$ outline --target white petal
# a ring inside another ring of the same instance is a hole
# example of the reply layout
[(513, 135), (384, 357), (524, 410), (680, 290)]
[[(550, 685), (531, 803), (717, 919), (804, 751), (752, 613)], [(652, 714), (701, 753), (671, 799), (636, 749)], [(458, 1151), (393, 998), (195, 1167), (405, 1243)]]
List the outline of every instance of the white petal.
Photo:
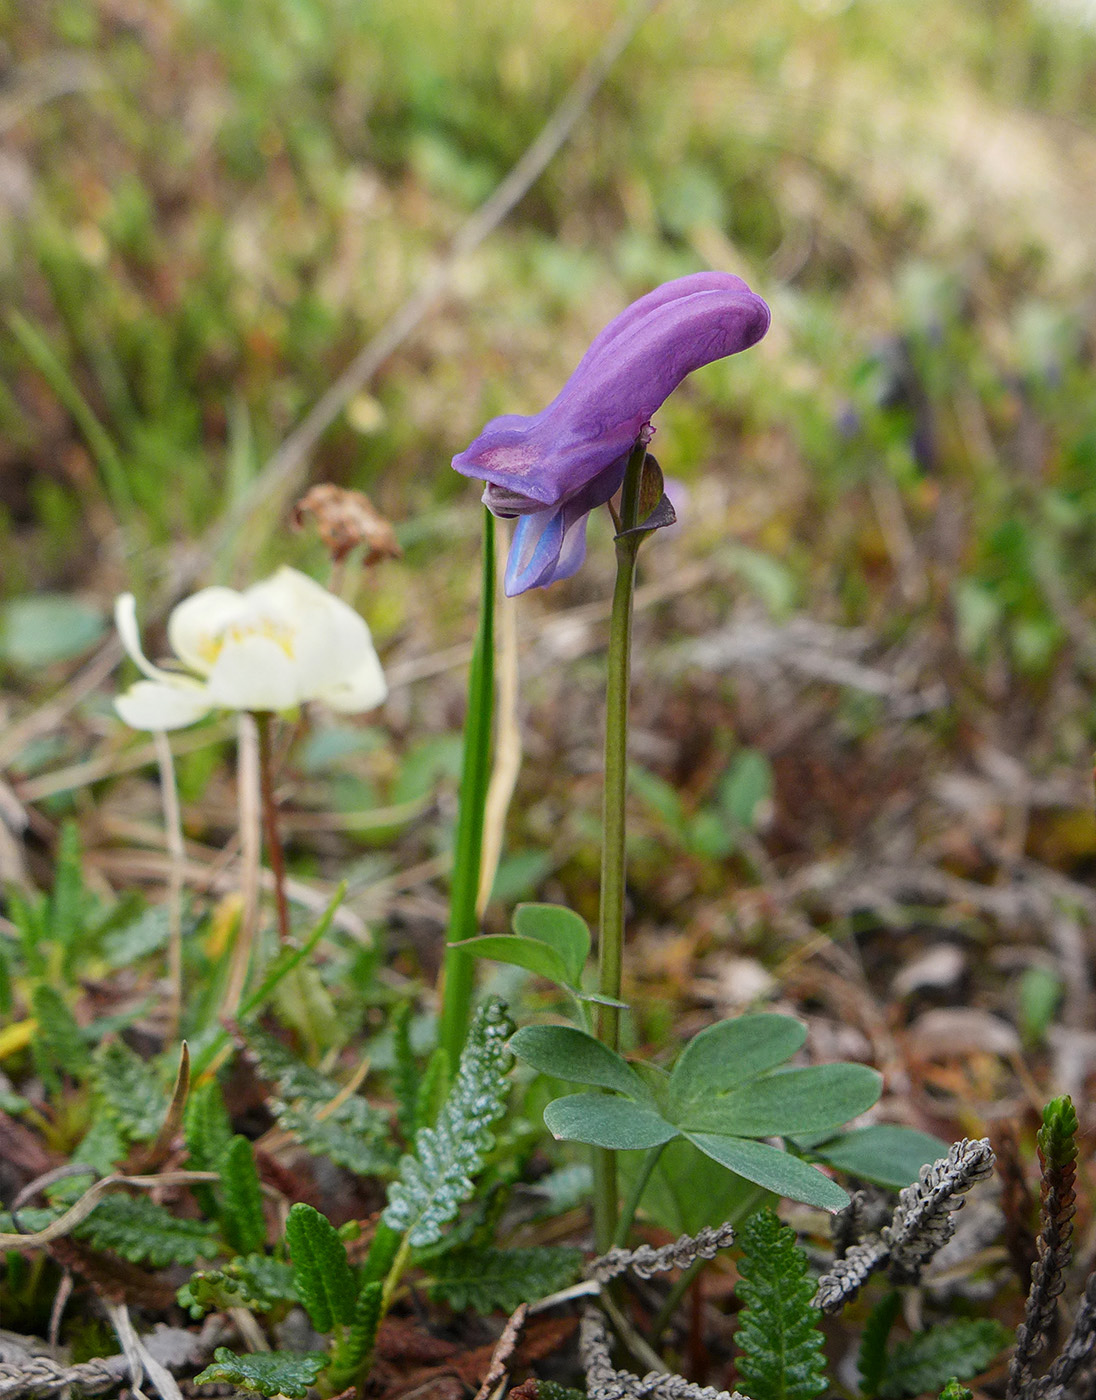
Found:
[(171, 674), (153, 665), (143, 653), (136, 616), (136, 606), (134, 596), (130, 593), (124, 593), (116, 599), (114, 613), (116, 626), (125, 651), (143, 673), (153, 680), (170, 684), (173, 680)]
[(114, 700), (115, 709), (124, 722), (134, 728), (158, 731), (165, 731), (187, 726), (202, 718), (213, 706), (205, 687), (180, 680), (160, 681), (139, 681)]
[(218, 654), (220, 637), (229, 625), (250, 618), (251, 612), (243, 594), (225, 587), (210, 586), (187, 598), (172, 611), (168, 624), (168, 636), (173, 652), (191, 669), (201, 675), (208, 676)]
[(282, 566), (269, 578), (249, 587), (243, 595), (252, 610), (293, 630), (308, 619), (317, 607), (323, 608), (334, 597), (325, 588), (303, 573), (288, 566)]
[(300, 691), (296, 668), (280, 645), (266, 637), (252, 634), (237, 639), (227, 638), (208, 677), (207, 687), (213, 703), (226, 708), (253, 711), (278, 711), (295, 707), (303, 697)]
[(362, 657), (353, 671), (340, 682), (318, 693), (316, 697), (333, 710), (342, 713), (356, 713), (372, 709), (381, 704), (387, 696), (388, 687), (379, 661), (370, 644), (368, 655)]
[(245, 595), (256, 611), (273, 624), (286, 627), (289, 633), (288, 648), (297, 671), (300, 699), (315, 698), (336, 686), (345, 684), (359, 666), (374, 657), (370, 633), (364, 619), (349, 605), (306, 575), (284, 565), (269, 579), (249, 589)]

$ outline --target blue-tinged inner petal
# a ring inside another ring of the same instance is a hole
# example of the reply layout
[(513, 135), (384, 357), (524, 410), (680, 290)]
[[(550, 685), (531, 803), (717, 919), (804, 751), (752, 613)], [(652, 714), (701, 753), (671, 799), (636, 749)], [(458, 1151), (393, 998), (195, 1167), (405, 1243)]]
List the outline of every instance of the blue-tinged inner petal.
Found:
[(620, 487), (628, 461), (629, 453), (618, 459), (562, 505), (552, 509), (523, 514), (518, 520), (508, 558), (504, 586), (505, 595), (512, 597), (533, 587), (541, 587), (572, 576), (581, 565), (585, 557), (586, 529), (589, 513), (609, 500)]

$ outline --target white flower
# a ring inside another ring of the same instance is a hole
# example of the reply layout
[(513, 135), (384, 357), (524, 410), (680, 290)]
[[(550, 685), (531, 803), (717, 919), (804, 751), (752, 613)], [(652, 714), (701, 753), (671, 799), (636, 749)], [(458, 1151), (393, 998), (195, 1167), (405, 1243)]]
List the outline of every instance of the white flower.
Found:
[(343, 714), (373, 709), (386, 698), (387, 688), (367, 624), (355, 610), (299, 571), (283, 566), (271, 577), (242, 592), (218, 586), (203, 589), (174, 608), (168, 623), (168, 638), (174, 653), (193, 675), (161, 669), (148, 661), (141, 648), (133, 594), (123, 594), (116, 602), (115, 619), (124, 648), (146, 677), (114, 700), (121, 719), (135, 728), (163, 731), (190, 725), (214, 708), (253, 711), (282, 711), (314, 699)]

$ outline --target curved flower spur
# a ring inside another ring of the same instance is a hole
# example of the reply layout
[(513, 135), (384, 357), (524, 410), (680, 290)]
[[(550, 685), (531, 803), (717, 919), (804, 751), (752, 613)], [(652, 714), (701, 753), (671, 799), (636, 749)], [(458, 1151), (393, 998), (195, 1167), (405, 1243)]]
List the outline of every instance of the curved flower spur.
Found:
[(600, 332), (557, 397), (535, 416), (503, 415), (490, 421), (468, 448), (453, 458), (452, 466), (460, 473), (487, 481), (483, 501), (496, 516), (519, 517), (507, 564), (504, 590), (509, 597), (571, 576), (584, 561), (586, 520), (592, 510), (609, 501), (621, 486), (632, 449), (650, 440), (652, 415), (692, 370), (750, 347), (765, 335), (771, 318), (767, 304), (739, 278), (722, 272), (704, 272), (667, 282), (633, 303)]

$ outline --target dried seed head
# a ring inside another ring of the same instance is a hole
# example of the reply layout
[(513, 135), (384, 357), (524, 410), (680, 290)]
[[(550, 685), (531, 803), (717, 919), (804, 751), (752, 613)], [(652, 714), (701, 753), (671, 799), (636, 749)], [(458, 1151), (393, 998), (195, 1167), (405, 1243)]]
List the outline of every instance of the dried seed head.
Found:
[(302, 528), (308, 515), (314, 518), (322, 541), (335, 563), (340, 563), (357, 545), (366, 545), (363, 565), (372, 566), (387, 558), (399, 558), (402, 553), (391, 523), (381, 515), (363, 493), (326, 483), (312, 487), (297, 503), (292, 516), (295, 528)]

